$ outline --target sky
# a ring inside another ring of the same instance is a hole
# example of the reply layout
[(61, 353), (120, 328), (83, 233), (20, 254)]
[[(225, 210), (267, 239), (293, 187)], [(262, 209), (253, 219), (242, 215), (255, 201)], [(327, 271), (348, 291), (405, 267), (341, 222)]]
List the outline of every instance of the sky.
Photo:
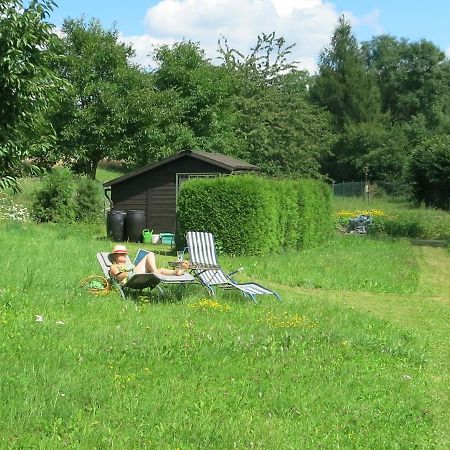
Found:
[(343, 14), (350, 23), (357, 40), (361, 42), (380, 34), (387, 34), (413, 42), (424, 38), (434, 43), (450, 57), (450, 0), (249, 0), (56, 0), (57, 6), (50, 16), (50, 21), (57, 27), (61, 26), (65, 18), (99, 19), (104, 28), (116, 27), (122, 41), (132, 45), (136, 53), (135, 62), (147, 68), (154, 65), (150, 55), (155, 45), (166, 44), (170, 45), (183, 39), (197, 42), (213, 62), (217, 60), (218, 39), (226, 38), (229, 46), (247, 55), (255, 44), (258, 34), (276, 32), (277, 37), (283, 36), (288, 44), (295, 44), (291, 55), (293, 60), (298, 61), (301, 68), (314, 72), (316, 68), (319, 54), (328, 45), (339, 16)]

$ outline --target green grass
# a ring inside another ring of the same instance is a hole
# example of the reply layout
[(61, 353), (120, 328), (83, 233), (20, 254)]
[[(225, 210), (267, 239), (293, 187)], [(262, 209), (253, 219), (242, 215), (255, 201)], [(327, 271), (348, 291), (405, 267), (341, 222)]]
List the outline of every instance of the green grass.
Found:
[[(230, 267), (244, 266), (246, 270), (245, 276), (250, 276), (259, 279), (269, 274), (272, 281), (289, 286), (300, 286), (308, 288), (315, 288), (377, 292), (412, 293), (417, 289), (418, 277), (418, 271), (417, 262), (411, 250), (411, 244), (405, 240), (379, 239), (371, 239), (366, 236), (354, 235), (337, 235), (335, 239), (318, 248), (308, 249), (301, 252), (289, 252), (282, 254), (275, 254), (261, 260), (246, 257), (238, 258), (228, 263)], [(223, 259), (228, 262), (228, 258)]]
[(103, 183), (112, 180), (125, 174), (127, 172), (126, 171), (119, 167), (113, 166), (108, 166), (100, 165), (97, 170), (96, 174), (96, 178), (99, 182)]
[[(41, 225), (0, 222), (0, 243), (4, 249), (2, 287), (0, 291), (0, 402), (0, 448), (108, 448), (201, 449), (396, 448), (447, 448), (448, 405), (442, 403), (448, 393), (448, 367), (445, 363), (449, 326), (446, 290), (434, 289), (422, 276), (428, 265), (424, 252), (403, 242), (338, 239), (325, 248), (295, 255), (237, 260), (220, 257), (227, 268), (245, 261), (245, 276), (275, 286), (283, 298), (282, 304), (266, 297), (258, 307), (234, 294), (221, 294), (214, 302), (208, 301), (205, 289), (192, 286), (181, 296), (170, 294), (166, 299), (155, 293), (136, 301), (122, 301), (116, 292), (98, 298), (78, 287), (82, 277), (99, 273), (94, 253), (110, 248), (111, 243), (105, 240), (103, 227)], [(365, 279), (376, 280), (382, 288), (356, 290), (364, 278), (351, 279), (357, 260), (371, 264)], [(167, 247), (155, 247), (161, 265), (171, 259)], [(450, 257), (444, 248), (442, 252), (440, 266), (450, 268)], [(324, 263), (340, 267), (339, 272), (318, 269)], [(305, 277), (314, 278), (314, 289), (306, 289)], [(394, 269), (405, 276), (393, 278), (389, 272)], [(292, 270), (275, 269), (290, 262)], [(431, 318), (435, 317), (440, 330), (433, 329)], [(436, 267), (427, 274), (437, 276)]]

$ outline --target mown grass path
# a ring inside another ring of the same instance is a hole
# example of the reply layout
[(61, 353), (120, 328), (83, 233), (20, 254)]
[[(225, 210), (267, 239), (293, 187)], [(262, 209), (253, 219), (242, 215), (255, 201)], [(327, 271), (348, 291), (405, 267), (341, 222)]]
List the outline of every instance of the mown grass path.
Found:
[(450, 337), (450, 255), (446, 249), (431, 247), (422, 246), (412, 247), (420, 266), (420, 278), (418, 291), (414, 294), (390, 294), (348, 291), (336, 291), (313, 289), (291, 288), (287, 290), (312, 294), (318, 297), (323, 301), (347, 306), (351, 308), (390, 322), (418, 333), (428, 344), (430, 391), (434, 405), (432, 413), (438, 426), (436, 433), (436, 439), (439, 448), (445, 449), (450, 448), (450, 433), (449, 429), (450, 417), (450, 349), (449, 345)]

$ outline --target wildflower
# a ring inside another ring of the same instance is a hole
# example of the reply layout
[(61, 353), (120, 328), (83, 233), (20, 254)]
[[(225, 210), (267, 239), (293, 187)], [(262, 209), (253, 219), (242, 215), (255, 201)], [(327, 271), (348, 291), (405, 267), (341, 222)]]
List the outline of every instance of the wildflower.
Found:
[(36, 315), (35, 317), (35, 321), (38, 322), (42, 322), (44, 321), (44, 317), (41, 315)]
[(207, 310), (209, 309), (219, 311), (230, 311), (231, 307), (227, 304), (222, 304), (216, 301), (208, 299), (203, 299), (205, 300), (201, 300), (196, 303), (190, 305), (191, 308), (198, 309)]
[(30, 220), (30, 215), (28, 211), (24, 206), (16, 204), (11, 200), (5, 196), (0, 196), (0, 220), (11, 220), (24, 222)]

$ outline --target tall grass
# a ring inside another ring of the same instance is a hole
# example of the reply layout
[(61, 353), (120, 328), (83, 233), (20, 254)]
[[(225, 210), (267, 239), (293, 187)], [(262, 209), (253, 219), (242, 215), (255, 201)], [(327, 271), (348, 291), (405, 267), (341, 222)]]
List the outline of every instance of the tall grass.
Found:
[(246, 269), (245, 276), (250, 276), (260, 279), (267, 276), (273, 281), (290, 286), (299, 286), (307, 288), (318, 288), (342, 290), (356, 290), (373, 292), (411, 293), (416, 291), (418, 283), (418, 269), (417, 262), (411, 250), (411, 244), (404, 240), (380, 239), (371, 239), (366, 236), (354, 235), (337, 236), (335, 239), (320, 247), (299, 252), (288, 252), (281, 254), (273, 254), (270, 258), (260, 259), (245, 257), (233, 259), (225, 259), (229, 267), (238, 267), (243, 265)]
[[(77, 285), (82, 277), (99, 272), (94, 254), (112, 245), (103, 239), (104, 229), (84, 226), (67, 227), (0, 222), (0, 243), (7, 252), (2, 265), (2, 285), (0, 293), (0, 374), (0, 448), (99, 448), (210, 449), (387, 448), (429, 448), (435, 446), (434, 421), (429, 393), (427, 343), (420, 335), (389, 323), (315, 298), (307, 293), (279, 287), (284, 301), (280, 303), (268, 298), (258, 308), (235, 294), (221, 295), (215, 300), (207, 299), (203, 287), (192, 287), (177, 302), (172, 294), (167, 302), (154, 293), (145, 301), (122, 301), (116, 293), (101, 297), (92, 296)], [(383, 250), (396, 259), (397, 266), (409, 266), (402, 245), (389, 247)], [(272, 260), (263, 260), (258, 268), (263, 279), (270, 280), (283, 275), (273, 271)], [(373, 253), (364, 254), (368, 247), (350, 240), (335, 243), (346, 247), (349, 255), (359, 248), (357, 260)], [(301, 271), (292, 270), (286, 284), (301, 284), (294, 279)], [(159, 253), (158, 261), (163, 264), (171, 257)], [(332, 243), (323, 257), (336, 251)], [(224, 259), (226, 265), (235, 260)]]

